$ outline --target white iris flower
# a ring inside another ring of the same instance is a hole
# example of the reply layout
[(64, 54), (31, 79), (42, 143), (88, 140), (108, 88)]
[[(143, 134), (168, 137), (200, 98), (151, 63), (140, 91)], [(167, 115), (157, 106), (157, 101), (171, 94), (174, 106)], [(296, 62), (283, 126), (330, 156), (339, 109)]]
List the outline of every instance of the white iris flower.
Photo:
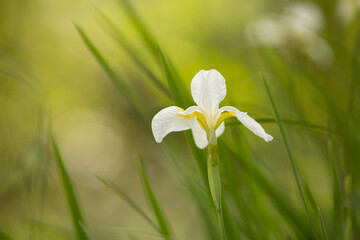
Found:
[(203, 149), (210, 143), (214, 145), (217, 143), (216, 139), (224, 132), (225, 128), (224, 120), (231, 117), (235, 117), (246, 127), (256, 135), (262, 138), (267, 142), (274, 138), (265, 132), (262, 126), (244, 112), (240, 111), (234, 107), (230, 106), (224, 106), (219, 109), (219, 103), (226, 97), (226, 87), (225, 80), (221, 74), (216, 70), (208, 70), (210, 71), (200, 70), (194, 77), (191, 83), (191, 90), (192, 96), (197, 106), (191, 106), (185, 110), (176, 106), (171, 106), (163, 109), (155, 115), (152, 121), (152, 128), (153, 134), (157, 143), (161, 143), (165, 136), (171, 132), (185, 131), (191, 129), (197, 147)]

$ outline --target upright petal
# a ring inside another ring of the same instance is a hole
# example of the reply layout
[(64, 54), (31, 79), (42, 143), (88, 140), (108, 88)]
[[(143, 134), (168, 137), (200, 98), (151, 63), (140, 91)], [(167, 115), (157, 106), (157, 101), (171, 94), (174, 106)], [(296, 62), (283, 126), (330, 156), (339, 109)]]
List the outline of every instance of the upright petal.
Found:
[(219, 118), (220, 114), (223, 112), (234, 112), (238, 120), (246, 127), (256, 135), (262, 138), (267, 142), (271, 141), (273, 138), (271, 135), (267, 134), (260, 124), (254, 120), (254, 119), (247, 115), (247, 113), (239, 111), (239, 110), (234, 107), (228, 106), (224, 106), (219, 109), (217, 113), (217, 118)]
[(216, 70), (210, 70), (206, 71), (202, 70), (196, 74), (192, 80), (191, 86), (191, 90), (192, 96), (196, 104), (204, 110), (209, 111), (215, 112), (218, 108), (221, 101), (225, 98), (226, 94), (226, 87), (225, 80), (221, 74)]
[(193, 128), (192, 127), (192, 132), (195, 143), (198, 148), (203, 149), (208, 145), (208, 142), (206, 133), (204, 129), (200, 127), (200, 125), (199, 124), (195, 124)]
[(225, 129), (225, 124), (223, 121), (218, 128), (217, 128), (215, 132), (216, 136), (217, 137), (221, 136), (223, 133)]
[(190, 107), (185, 111), (179, 107), (173, 106), (165, 108), (156, 114), (152, 120), (152, 124), (151, 125), (153, 134), (155, 139), (157, 143), (160, 143), (165, 136), (171, 132), (175, 132), (187, 130), (193, 128), (195, 124), (198, 124), (196, 118), (197, 117), (187, 117), (192, 113), (198, 109), (196, 106)]

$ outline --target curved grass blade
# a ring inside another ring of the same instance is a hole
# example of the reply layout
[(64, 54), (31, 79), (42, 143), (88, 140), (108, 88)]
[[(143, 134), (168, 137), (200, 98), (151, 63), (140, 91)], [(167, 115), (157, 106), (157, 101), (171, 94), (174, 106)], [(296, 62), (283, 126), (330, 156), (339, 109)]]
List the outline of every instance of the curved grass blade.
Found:
[(293, 226), (295, 231), (306, 239), (310, 236), (307, 234), (310, 230), (303, 224), (304, 220), (295, 208), (291, 204), (288, 200), (271, 182), (254, 164), (254, 162), (247, 160), (251, 158), (243, 155), (247, 149), (242, 148), (238, 150), (231, 147), (226, 144), (220, 139), (218, 141), (220, 147), (225, 149), (239, 161), (244, 171), (248, 172), (251, 177), (256, 184), (266, 193), (272, 202), (279, 211), (289, 222)]
[(157, 58), (157, 42), (138, 15), (137, 14), (134, 8), (128, 0), (118, 0), (118, 2), (125, 12), (135, 27), (142, 37), (145, 43), (152, 54), (154, 58)]
[[(117, 227), (104, 227), (105, 230), (117, 233), (134, 234), (144, 235), (144, 236), (156, 238), (163, 238), (163, 235), (155, 233), (153, 233), (136, 229), (123, 228)], [(169, 239), (174, 239), (170, 237)]]
[(114, 183), (107, 180), (99, 176), (95, 175), (102, 183), (112, 191), (115, 193), (124, 200), (138, 213), (155, 229), (158, 230), (158, 228), (156, 225), (144, 211), (127, 195), (117, 186)]
[(172, 238), (171, 230), (163, 212), (159, 205), (152, 188), (144, 168), (144, 166), (142, 161), (139, 157), (138, 162), (138, 168), (139, 172), (142, 182), (145, 193), (148, 200), (149, 201), (158, 222), (159, 228), (160, 235), (161, 234), (167, 240)]
[[(170, 89), (175, 105), (184, 107), (186, 106), (190, 106), (190, 102), (182, 90), (186, 88), (181, 85), (181, 81), (180, 77), (177, 73), (174, 66), (173, 66), (160, 46), (158, 46), (159, 58)], [(199, 167), (203, 182), (208, 189), (207, 171), (206, 157), (203, 151), (196, 147), (194, 140), (190, 132), (185, 132), (185, 135), (198, 166)]]
[(332, 140), (328, 140), (328, 147), (329, 157), (331, 162), (333, 175), (333, 194), (334, 216), (334, 220), (333, 224), (335, 233), (335, 235), (338, 239), (342, 235), (341, 230), (342, 232), (342, 226), (344, 226), (343, 215), (344, 214), (343, 209), (343, 204), (345, 201), (343, 194), (341, 182), (340, 183), (339, 171), (334, 152), (333, 144)]
[(111, 35), (122, 48), (125, 49), (128, 54), (143, 72), (147, 75), (154, 85), (168, 97), (172, 97), (171, 96), (170, 92), (164, 84), (147, 65), (144, 61), (142, 57), (137, 53), (135, 49), (132, 45), (121, 32), (117, 26), (102, 12), (98, 10), (100, 16), (109, 29), (109, 31)]
[(75, 26), (78, 32), (90, 51), (102, 67), (113, 82), (123, 94), (130, 105), (135, 111), (139, 116), (141, 118), (142, 118), (145, 122), (147, 118), (146, 115), (135, 97), (127, 85), (122, 77), (115, 73), (108, 63), (95, 46), (90, 39), (82, 29), (82, 28), (75, 24)]
[(168, 84), (169, 87), (175, 103), (176, 104), (181, 107), (189, 106), (189, 101), (184, 97), (186, 96), (184, 92), (185, 87), (181, 84), (182, 82), (178, 74), (173, 66), (167, 57), (167, 56), (159, 45), (158, 48), (158, 52), (161, 66), (166, 77)]
[(292, 155), (285, 131), (282, 124), (279, 112), (278, 113), (277, 107), (271, 93), (266, 81), (263, 75), (261, 74), (260, 76), (263, 83), (266, 91), (271, 103), (275, 116), (276, 121), (280, 130), (283, 141), (285, 145), (286, 149), (291, 165), (292, 169), (301, 198), (302, 201), (308, 217), (309, 222), (311, 226), (315, 239), (317, 239), (317, 235), (316, 234), (314, 225), (311, 218), (305, 198), (303, 193), (298, 175), (296, 168), (295, 162)]
[(351, 208), (352, 202), (351, 204), (352, 192), (352, 177), (349, 175), (345, 176), (344, 185), (346, 203), (344, 207), (345, 222), (345, 226), (344, 239), (347, 240), (352, 240), (354, 239), (353, 232), (352, 213)]
[(319, 207), (317, 207), (317, 212), (320, 225), (321, 229), (321, 232), (322, 240), (328, 240), (327, 232), (325, 226), (323, 218)]
[(55, 157), (58, 167), (65, 193), (70, 211), (72, 218), (73, 224), (76, 230), (78, 239), (83, 240), (90, 240), (92, 239), (88, 237), (88, 235), (87, 231), (84, 231), (85, 227), (83, 218), (80, 209), (73, 185), (72, 186), (71, 180), (65, 167), (54, 137), (52, 135), (52, 141), (53, 149)]

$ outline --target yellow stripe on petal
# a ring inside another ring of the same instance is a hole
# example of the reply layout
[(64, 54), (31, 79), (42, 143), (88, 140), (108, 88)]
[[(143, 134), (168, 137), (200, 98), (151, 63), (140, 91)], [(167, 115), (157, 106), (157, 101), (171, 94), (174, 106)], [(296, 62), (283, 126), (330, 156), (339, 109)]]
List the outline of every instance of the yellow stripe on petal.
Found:
[[(197, 111), (195, 111), (190, 114), (186, 115), (182, 115), (180, 112), (179, 115), (180, 116), (187, 119), (194, 118), (196, 118), (198, 122), (202, 129), (203, 128), (208, 134), (209, 129), (205, 116), (201, 113)], [(182, 113), (184, 110), (180, 108), (178, 108), (182, 110)]]
[(215, 130), (219, 127), (222, 122), (227, 119), (232, 117), (236, 117), (236, 116), (235, 112), (225, 112), (223, 113), (219, 116), (215, 125)]

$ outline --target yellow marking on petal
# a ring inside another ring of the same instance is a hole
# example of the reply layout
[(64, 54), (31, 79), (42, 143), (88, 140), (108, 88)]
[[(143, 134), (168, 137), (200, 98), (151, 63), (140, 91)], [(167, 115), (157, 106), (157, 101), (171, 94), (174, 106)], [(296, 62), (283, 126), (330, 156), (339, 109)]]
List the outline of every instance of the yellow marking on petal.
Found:
[(218, 128), (225, 119), (233, 117), (237, 117), (236, 116), (235, 112), (225, 112), (223, 113), (219, 116), (215, 125), (215, 131)]
[[(184, 118), (188, 119), (192, 118), (196, 118), (201, 128), (205, 130), (208, 134), (209, 128), (205, 117), (202, 113), (195, 111), (192, 113), (187, 115), (183, 115), (179, 113), (178, 115)], [(182, 112), (184, 111), (183, 109)], [(181, 109), (180, 107), (179, 109)]]

